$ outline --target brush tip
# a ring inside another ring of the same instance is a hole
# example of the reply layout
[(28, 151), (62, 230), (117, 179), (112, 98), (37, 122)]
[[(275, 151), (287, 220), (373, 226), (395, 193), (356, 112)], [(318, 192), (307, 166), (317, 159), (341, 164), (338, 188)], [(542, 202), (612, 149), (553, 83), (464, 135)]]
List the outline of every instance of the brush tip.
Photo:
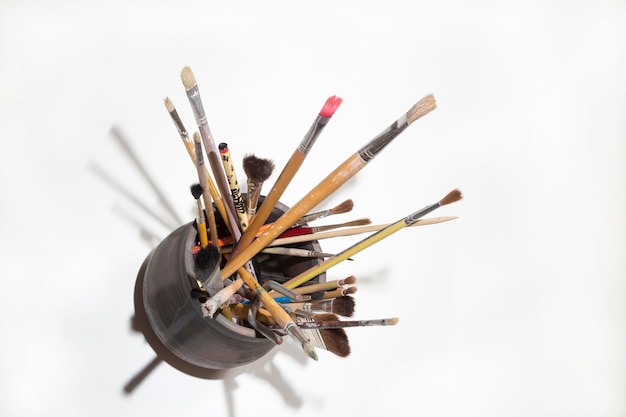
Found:
[(350, 355), (351, 351), (347, 334), (344, 329), (334, 329), (320, 330), (320, 334), (328, 351), (340, 357), (344, 358)]
[(350, 276), (346, 278), (345, 278), (342, 283), (344, 285), (350, 285), (355, 284), (357, 280), (355, 276)]
[(172, 112), (176, 109), (175, 108), (172, 102), (169, 97), (166, 97), (164, 100), (167, 111), (171, 113)]
[(400, 318), (395, 317), (390, 319), (389, 318), (388, 325), (396, 325), (398, 323), (399, 319)]
[(204, 191), (202, 185), (199, 183), (194, 183), (194, 184), (190, 186), (190, 188), (192, 195), (195, 198), (193, 199), (197, 199), (201, 197)]
[(185, 88), (188, 90), (192, 88), (196, 85), (196, 80), (194, 75), (190, 67), (186, 66), (182, 69), (181, 74), (181, 79)]
[(410, 124), (427, 114), (436, 108), (436, 102), (434, 97), (431, 93), (418, 101), (407, 113), (407, 122)]
[(275, 165), (272, 160), (258, 157), (253, 154), (249, 154), (244, 157), (242, 162), (244, 171), (249, 180), (256, 182), (264, 182), (272, 175)]
[(462, 199), (462, 194), (460, 190), (456, 189), (455, 189), (451, 191), (444, 197), (444, 198), (439, 201), (440, 205), (445, 205), (453, 203)]
[(355, 307), (355, 301), (353, 297), (349, 296), (341, 296), (333, 300), (332, 309), (333, 313), (337, 314), (344, 317), (352, 317), (354, 313)]
[(201, 247), (195, 255), (194, 258), (194, 264), (196, 271), (199, 275), (203, 275), (211, 272), (216, 267), (217, 267), (220, 259), (220, 255), (219, 250), (216, 245), (210, 244), (205, 247)]
[(321, 110), (319, 114), (322, 117), (328, 118), (332, 117), (340, 105), (342, 103), (343, 99), (337, 96), (333, 95), (333, 96), (329, 97)]
[(332, 213), (335, 214), (340, 214), (348, 212), (352, 210), (354, 206), (353, 200), (349, 199), (340, 204), (336, 207), (332, 209)]
[(356, 287), (352, 286), (354, 287), (349, 287), (344, 289), (343, 291), (343, 295), (349, 295), (353, 294), (357, 292), (357, 287)]

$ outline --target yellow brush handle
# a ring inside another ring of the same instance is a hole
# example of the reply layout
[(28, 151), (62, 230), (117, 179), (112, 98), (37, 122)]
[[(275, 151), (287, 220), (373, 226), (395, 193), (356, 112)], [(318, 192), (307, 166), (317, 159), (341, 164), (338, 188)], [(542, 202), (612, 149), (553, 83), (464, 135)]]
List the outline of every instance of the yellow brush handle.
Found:
[(284, 329), (291, 323), (295, 323), (289, 315), (267, 292), (252, 276), (245, 268), (241, 267), (237, 272), (246, 284), (258, 296), (265, 307), (280, 326)]
[(282, 284), (288, 288), (292, 289), (317, 276), (334, 266), (366, 248), (407, 226), (406, 221), (402, 219), (390, 225), (376, 233), (364, 239), (333, 257), (329, 258), (320, 264), (310, 268), (300, 274)]
[(204, 248), (208, 245), (208, 238), (206, 226), (206, 223), (202, 222), (197, 224), (199, 238), (201, 247)]

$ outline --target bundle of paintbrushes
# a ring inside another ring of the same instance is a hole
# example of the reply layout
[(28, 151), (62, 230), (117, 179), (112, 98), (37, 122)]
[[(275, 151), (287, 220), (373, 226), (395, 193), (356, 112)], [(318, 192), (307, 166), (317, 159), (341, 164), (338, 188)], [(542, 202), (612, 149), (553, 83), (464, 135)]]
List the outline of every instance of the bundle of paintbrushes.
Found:
[[(229, 144), (215, 141), (208, 124), (196, 79), (190, 68), (184, 67), (181, 77), (195, 120), (198, 131), (190, 137), (172, 101), (166, 97), (165, 104), (197, 172), (190, 190), (196, 205), (196, 217), (192, 223), (198, 236), (192, 248), (195, 282), (189, 292), (204, 320), (226, 319), (237, 325), (253, 329), (257, 337), (281, 343), (283, 335), (293, 337), (310, 357), (317, 358), (315, 347), (346, 357), (350, 351), (345, 327), (395, 325), (399, 319), (353, 320), (357, 277), (327, 280), (326, 271), (403, 228), (444, 222), (456, 217), (423, 218), (439, 207), (453, 203), (463, 198), (456, 188), (443, 195), (441, 199), (394, 222), (372, 225), (369, 219), (356, 219), (346, 222), (329, 221), (334, 215), (351, 212), (354, 203), (349, 199), (336, 206), (322, 211), (311, 212), (363, 168), (413, 122), (435, 109), (436, 105), (433, 95), (426, 95), (380, 133), (359, 148), (289, 208), (279, 201), (306, 158), (310, 150), (343, 100), (336, 96), (329, 97), (271, 187), (266, 186), (275, 169), (275, 162), (248, 152), (242, 161), (244, 172), (236, 172)], [(360, 234), (366, 236), (339, 253), (326, 253), (320, 250), (319, 240)]]

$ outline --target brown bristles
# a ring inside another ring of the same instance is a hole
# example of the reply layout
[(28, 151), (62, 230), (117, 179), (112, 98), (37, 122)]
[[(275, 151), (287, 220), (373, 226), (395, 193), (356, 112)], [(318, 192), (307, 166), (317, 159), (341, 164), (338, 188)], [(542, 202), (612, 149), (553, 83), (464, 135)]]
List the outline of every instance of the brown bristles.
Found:
[(323, 329), (319, 330), (319, 331), (327, 350), (332, 353), (340, 357), (344, 358), (350, 355), (351, 351), (347, 334), (344, 329), (338, 328), (340, 329)]
[(353, 297), (349, 296), (341, 296), (333, 299), (332, 306), (332, 313), (345, 317), (352, 317), (354, 313), (355, 309), (355, 301)]
[(243, 168), (245, 173), (250, 180), (254, 182), (265, 182), (272, 174), (275, 166), (273, 161), (268, 159), (260, 158), (252, 154), (244, 156), (243, 161)]
[(436, 108), (436, 102), (434, 97), (431, 93), (417, 102), (407, 113), (407, 119), (408, 125), (427, 114)]
[(340, 214), (348, 212), (352, 210), (354, 205), (353, 201), (350, 199), (348, 199), (335, 207), (330, 209), (330, 214)]
[(182, 69), (181, 74), (181, 79), (186, 90), (187, 89), (188, 90), (196, 86), (196, 80), (194, 75), (190, 67), (186, 66)]
[(438, 202), (441, 206), (453, 203), (462, 199), (462, 194), (460, 190), (456, 189), (455, 189), (450, 192), (442, 199)]
[(339, 284), (342, 285), (350, 285), (355, 284), (357, 280), (355, 276), (351, 276), (339, 281)]
[[(350, 353), (350, 347), (348, 342), (347, 335), (344, 329), (321, 329), (319, 330), (327, 350), (341, 357), (347, 357)], [(319, 313), (312, 316), (314, 321), (318, 323), (323, 323), (327, 321), (338, 321), (339, 317), (335, 314), (329, 313)]]

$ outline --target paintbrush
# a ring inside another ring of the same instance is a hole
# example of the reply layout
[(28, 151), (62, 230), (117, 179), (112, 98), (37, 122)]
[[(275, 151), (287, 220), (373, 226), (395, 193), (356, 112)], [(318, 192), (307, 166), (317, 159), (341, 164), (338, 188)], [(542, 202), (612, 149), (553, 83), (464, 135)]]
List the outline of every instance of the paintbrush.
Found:
[(330, 299), (351, 295), (357, 292), (357, 287), (355, 286), (352, 286), (344, 288), (343, 287), (332, 290), (327, 291), (322, 295), (322, 299)]
[(340, 297), (296, 303), (281, 303), (288, 311), (295, 312), (296, 309), (312, 312), (318, 311), (319, 312), (326, 312), (336, 314), (345, 317), (352, 317), (355, 309), (355, 302), (353, 297), (346, 295)]
[(272, 174), (275, 166), (272, 160), (257, 157), (251, 154), (252, 155), (246, 155), (243, 159), (243, 167), (244, 171), (247, 176), (247, 199), (246, 210), (249, 222), (251, 222), (255, 215), (263, 184)]
[(297, 257), (310, 258), (326, 258), (330, 257), (335, 256), (335, 254), (300, 248), (282, 247), (273, 247), (264, 249), (259, 253), (267, 254), (280, 255)]
[(199, 238), (201, 248), (208, 246), (208, 237), (207, 233), (206, 222), (204, 212), (200, 198), (202, 196), (203, 192), (202, 186), (198, 183), (191, 185), (191, 191), (192, 195), (196, 201), (197, 206), (196, 221), (196, 226)]
[(197, 169), (197, 172), (202, 190), (202, 195), (206, 211), (206, 216), (208, 219), (208, 224), (212, 244), (219, 248), (216, 220), (210, 193), (205, 192), (209, 183), (209, 177), (204, 162), (202, 147), (199, 133), (194, 133), (193, 137), (194, 139), (195, 158), (196, 158), (195, 164)]
[[(371, 220), (366, 218), (364, 219), (359, 219), (338, 224), (318, 226), (307, 226), (293, 227), (288, 229), (277, 238), (287, 238), (296, 236), (307, 235), (340, 228), (370, 225)], [(272, 223), (268, 223), (261, 228), (257, 234), (257, 237), (263, 235), (264, 232), (272, 226)], [(232, 237), (225, 237), (221, 240), (226, 244), (232, 244), (233, 241)]]
[(194, 271), (198, 280), (202, 285), (203, 288), (212, 296), (224, 287), (223, 283), (220, 278), (219, 272), (220, 254), (216, 246), (212, 244), (208, 244), (207, 246), (201, 248), (194, 256), (194, 266), (193, 264)]
[(322, 282), (294, 288), (295, 292), (302, 295), (314, 293), (320, 291), (328, 291), (336, 289), (341, 288), (346, 285), (352, 285), (356, 283), (356, 277), (351, 276), (344, 279)]
[[(238, 268), (258, 253), (310, 210), (321, 202), (344, 184), (370, 162), (395, 138), (409, 126), (418, 119), (435, 109), (436, 105), (433, 95), (428, 95), (420, 100), (390, 126), (347, 159), (332, 172), (298, 202), (283, 214), (263, 235), (258, 237), (247, 246), (241, 244), (237, 246), (232, 258), (226, 264), (222, 270), (222, 279), (226, 278), (233, 274)], [(258, 230), (252, 228), (248, 230)]]
[(182, 69), (181, 74), (181, 79), (194, 114), (195, 119), (199, 129), (200, 134), (213, 176), (225, 206), (227, 217), (233, 229), (236, 229), (237, 221), (233, 202), (230, 198), (230, 189), (223, 169), (223, 165), (220, 160), (219, 153), (208, 124), (199, 89), (194, 75), (191, 69), (187, 66)]
[(306, 317), (313, 320), (305, 321), (303, 320), (298, 322), (298, 326), (303, 329), (339, 329), (349, 327), (389, 326), (393, 326), (400, 322), (398, 318), (369, 319), (367, 320), (342, 320), (334, 314), (326, 313), (317, 314), (302, 310), (296, 310), (295, 314), (299, 317)]
[[(304, 235), (322, 232), (340, 228), (353, 227), (369, 225), (371, 223), (371, 219), (365, 218), (346, 222), (338, 224), (325, 225), (319, 226), (307, 226), (293, 227), (288, 229), (279, 236), (279, 238), (286, 238), (288, 237)], [(271, 223), (268, 227), (271, 227)]]
[[(296, 236), (284, 238), (278, 238), (269, 244), (263, 250), (273, 247), (301, 243), (338, 237), (343, 237), (378, 231), (390, 225), (391, 223), (386, 224), (372, 225), (367, 226), (355, 227), (348, 229), (337, 230), (317, 233), (313, 234)], [(427, 225), (437, 224), (457, 219), (457, 216), (442, 216), (433, 218), (421, 219), (412, 224), (410, 227), (422, 226)], [(225, 253), (232, 253), (232, 246), (228, 246), (231, 242), (222, 241), (222, 251)]]
[(326, 271), (333, 266), (369, 247), (396, 232), (416, 222), (418, 219), (440, 207), (456, 202), (462, 199), (462, 194), (458, 189), (454, 189), (441, 199), (435, 203), (429, 205), (407, 216), (354, 244), (335, 256), (324, 261), (318, 265), (314, 266), (294, 277), (285, 283), (285, 287), (294, 288)]
[[(286, 245), (306, 242), (316, 240), (320, 240), (337, 237), (345, 237), (360, 234), (379, 231), (391, 225), (391, 223), (374, 225), (355, 227), (347, 229), (337, 230), (297, 236), (282, 238), (278, 238), (268, 245), (268, 247), (272, 247), (280, 245)], [(433, 218), (421, 219), (410, 225), (409, 227), (437, 224), (457, 219), (457, 216), (442, 216)]]
[(314, 121), (309, 130), (301, 141), (298, 147), (293, 153), (259, 208), (248, 228), (239, 241), (237, 251), (241, 250), (248, 246), (254, 239), (259, 229), (264, 224), (271, 214), (285, 190), (301, 166), (318, 137), (333, 115), (343, 100), (336, 96), (331, 96), (327, 100)]
[[(348, 341), (347, 334), (344, 329), (336, 328), (322, 329), (321, 327), (326, 319), (328, 322), (331, 318), (337, 318), (336, 315), (329, 313), (315, 314), (311, 316), (303, 315), (297, 313), (295, 316), (298, 327), (302, 329), (307, 329), (307, 335), (309, 332), (314, 344), (341, 357), (347, 357), (350, 353), (350, 348)], [(317, 328), (312, 326), (321, 326)]]
[(221, 142), (218, 147), (223, 164), (224, 169), (230, 189), (236, 213), (239, 221), (239, 225), (242, 231), (246, 230), (248, 226), (248, 217), (246, 211), (245, 203), (242, 196), (235, 169), (227, 143)]
[(300, 218), (297, 222), (292, 225), (292, 227), (296, 227), (304, 225), (308, 223), (328, 216), (338, 214), (342, 214), (351, 211), (354, 205), (353, 200), (349, 199), (332, 208), (308, 214)]
[[(172, 102), (169, 98), (165, 98), (165, 105), (183, 142), (189, 156), (193, 164), (197, 169), (197, 162), (195, 141), (189, 138), (188, 133), (177, 112)], [(220, 195), (207, 170), (206, 165), (202, 169), (206, 172), (202, 175), (206, 175), (206, 186), (202, 186), (206, 189), (207, 185), (211, 197), (213, 200), (217, 209), (230, 231), (230, 226), (223, 202)]]
[(167, 110), (170, 115), (173, 122), (187, 150), (187, 151), (191, 158), (193, 163), (195, 164), (195, 154), (193, 157), (194, 148), (194, 144), (189, 136), (187, 131), (174, 105), (170, 99), (167, 96), (164, 101)]

